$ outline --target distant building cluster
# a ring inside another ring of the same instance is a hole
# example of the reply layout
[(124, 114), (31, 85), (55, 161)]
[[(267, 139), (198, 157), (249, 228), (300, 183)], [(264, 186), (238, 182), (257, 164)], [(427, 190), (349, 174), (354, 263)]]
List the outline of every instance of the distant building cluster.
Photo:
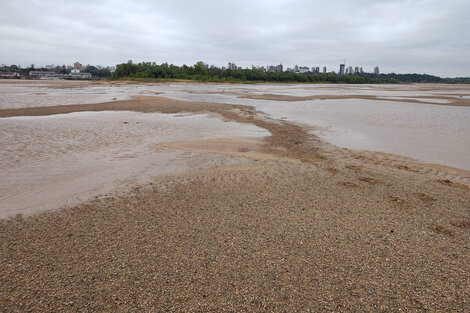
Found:
[(5, 79), (15, 79), (20, 78), (20, 74), (17, 72), (8, 72), (4, 71), (6, 72), (0, 72), (0, 78)]
[[(351, 66), (346, 67), (346, 64), (340, 64), (339, 72), (332, 71), (328, 72), (326, 65), (321, 68), (318, 66), (311, 67), (305, 66), (300, 66), (296, 65), (292, 68), (289, 67), (284, 70), (282, 63), (278, 65), (257, 66), (253, 65), (251, 67), (252, 70), (257, 70), (265, 72), (288, 72), (306, 74), (320, 74), (320, 73), (324, 74), (331, 73), (329, 74), (350, 75), (359, 75), (365, 73), (362, 67), (356, 66), (354, 68)], [(229, 62), (227, 68), (223, 67), (220, 69), (241, 70), (243, 67), (238, 66), (233, 62)], [(373, 71), (374, 74), (379, 75), (379, 67), (375, 67)], [(212, 68), (216, 66), (211, 66)]]
[(346, 67), (346, 65), (344, 64), (340, 64), (339, 73), (339, 75), (355, 75), (364, 74), (363, 68), (358, 66), (354, 67), (354, 68), (351, 66)]
[(80, 62), (76, 62), (72, 65), (55, 66), (52, 64), (37, 68), (33, 63), (28, 67), (23, 68), (20, 66), (15, 65), (7, 66), (3, 64), (0, 67), (0, 78), (3, 79), (77, 79), (91, 79), (95, 77), (97, 78), (110, 76), (115, 70), (114, 66), (103, 67), (101, 66), (93, 66), (89, 65), (83, 66)]
[(235, 63), (231, 62), (229, 62), (228, 65), (228, 69), (231, 70), (238, 70), (243, 68), (237, 66)]

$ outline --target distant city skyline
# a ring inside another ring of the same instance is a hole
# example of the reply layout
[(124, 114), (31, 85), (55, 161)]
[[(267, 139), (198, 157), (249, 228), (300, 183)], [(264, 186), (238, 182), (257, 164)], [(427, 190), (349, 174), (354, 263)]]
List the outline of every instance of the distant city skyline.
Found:
[[(228, 66), (219, 66), (201, 61), (197, 61), (202, 63), (207, 67), (214, 67), (222, 69), (229, 69), (234, 70), (247, 69), (268, 71), (283, 72), (312, 73), (316, 74), (321, 73), (325, 74), (328, 73), (332, 73), (342, 75), (348, 75), (370, 73), (379, 74), (379, 67), (375, 66), (372, 71), (363, 70), (363, 67), (355, 66), (356, 67), (351, 66), (345, 67), (346, 63), (339, 64), (339, 69), (337, 72), (334, 67), (328, 70), (328, 66), (300, 66), (296, 64), (292, 67), (286, 67), (282, 64), (270, 65), (256, 65), (252, 64), (251, 67), (243, 67), (238, 65), (234, 62), (228, 62)], [(71, 64), (48, 64), (44, 65), (38, 64), (29, 64), (25, 65), (17, 64), (0, 64), (0, 68), (11, 66), (17, 66), (22, 69), (29, 68), (41, 69), (41, 68), (50, 70), (61, 67), (66, 68), (69, 70), (74, 69), (79, 70), (79, 71), (84, 69), (88, 66), (95, 66), (99, 68), (108, 69), (112, 71), (115, 69), (115, 65), (87, 64), (82, 64), (78, 61), (76, 61)], [(191, 66), (194, 64), (185, 64)], [(168, 62), (163, 62), (159, 64), (167, 63)]]
[(233, 60), (237, 65), (250, 68), (254, 65), (283, 64), (285, 68), (300, 65), (326, 67), (337, 72), (340, 64), (346, 58), (346, 66), (360, 66), (370, 73), (378, 65), (383, 73), (425, 73), (445, 77), (470, 76), (470, 37), (464, 33), (470, 26), (467, 16), (470, 11), (470, 1), (462, 0), (439, 1), (435, 0), (412, 1), (400, 0), (354, 0), (322, 1), (298, 0), (271, 0), (249, 1), (209, 0), (201, 2), (177, 0), (171, 1), (101, 1), (73, 0), (65, 1), (54, 0), (44, 1), (17, 0), (0, 2), (0, 64), (70, 64), (79, 59), (85, 63), (109, 66), (132, 60), (136, 62), (146, 61), (165, 62), (177, 65), (190, 64), (202, 61), (219, 66), (226, 66), (226, 60)]

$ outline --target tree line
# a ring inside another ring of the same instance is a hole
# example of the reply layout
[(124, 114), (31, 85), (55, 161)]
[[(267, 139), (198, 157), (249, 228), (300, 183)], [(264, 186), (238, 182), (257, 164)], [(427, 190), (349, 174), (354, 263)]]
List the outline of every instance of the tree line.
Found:
[(437, 76), (425, 74), (419, 74), (415, 73), (411, 74), (402, 74), (390, 73), (388, 74), (382, 74), (378, 75), (378, 78), (391, 79), (397, 80), (397, 81), (405, 83), (440, 83), (461, 84), (470, 84), (470, 77), (443, 78)]
[(303, 74), (291, 72), (268, 72), (258, 69), (241, 69), (235, 70), (212, 67), (208, 68), (202, 61), (190, 66), (185, 65), (181, 66), (166, 63), (158, 64), (154, 62), (147, 62), (135, 63), (129, 61), (118, 65), (112, 77), (117, 79), (121, 78), (128, 79), (171, 79), (192, 80), (214, 82), (247, 82), (251, 81), (256, 82), (312, 82), (345, 83), (350, 84), (381, 83), (470, 83), (470, 77), (446, 78), (442, 78), (437, 76), (425, 74), (399, 74), (393, 73), (376, 75), (372, 73), (364, 73), (352, 75), (339, 75), (332, 73), (307, 73)]

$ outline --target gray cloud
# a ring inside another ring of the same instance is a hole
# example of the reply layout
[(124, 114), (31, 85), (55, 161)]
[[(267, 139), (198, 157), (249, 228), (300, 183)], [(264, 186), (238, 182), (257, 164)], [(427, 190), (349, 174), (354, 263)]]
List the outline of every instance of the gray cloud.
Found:
[(131, 60), (191, 64), (201, 60), (219, 66), (231, 60), (242, 66), (273, 64), (323, 66), (336, 70), (343, 58), (350, 65), (362, 66), (367, 70), (378, 64), (383, 72), (423, 72), (445, 76), (470, 76), (470, 37), (467, 32), (470, 27), (470, 0), (304, 0), (210, 0), (202, 1), (164, 0), (116, 1), (66, 0), (5, 0), (0, 2), (0, 64), (69, 64), (77, 60), (84, 63), (110, 65)]

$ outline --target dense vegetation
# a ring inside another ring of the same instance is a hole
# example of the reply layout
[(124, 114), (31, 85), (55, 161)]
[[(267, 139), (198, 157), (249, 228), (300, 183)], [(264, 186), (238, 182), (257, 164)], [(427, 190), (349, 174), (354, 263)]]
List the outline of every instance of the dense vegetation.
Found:
[(112, 76), (112, 74), (108, 68), (102, 68), (89, 65), (85, 68), (84, 72), (92, 74), (93, 77), (106, 78), (108, 78)]
[(153, 62), (134, 63), (130, 62), (117, 65), (113, 77), (117, 78), (176, 79), (193, 80), (215, 82), (244, 82), (248, 81), (269, 82), (322, 82), (358, 84), (363, 83), (396, 83), (397, 81), (392, 79), (366, 76), (346, 75), (342, 76), (333, 74), (302, 74), (290, 72), (267, 72), (260, 70), (242, 69), (238, 70), (222, 69), (213, 67), (208, 69), (201, 61), (192, 66), (183, 65), (183, 67), (165, 63), (161, 64), (157, 64)]
[(389, 74), (381, 74), (377, 76), (370, 74), (362, 74), (368, 76), (377, 77), (380, 79), (393, 79), (400, 82), (409, 83), (455, 83), (453, 84), (462, 83), (466, 83), (466, 84), (470, 83), (470, 77), (447, 78), (443, 78), (436, 76), (425, 74), (399, 74), (391, 73)]

